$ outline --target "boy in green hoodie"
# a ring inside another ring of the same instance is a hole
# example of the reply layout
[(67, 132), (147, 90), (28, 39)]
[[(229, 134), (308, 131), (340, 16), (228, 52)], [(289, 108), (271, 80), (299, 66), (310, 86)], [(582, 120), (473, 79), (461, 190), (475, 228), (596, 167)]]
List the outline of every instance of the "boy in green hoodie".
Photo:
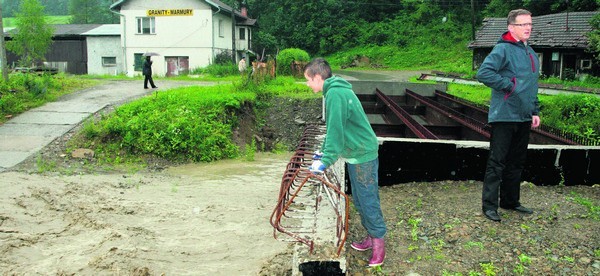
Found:
[(352, 242), (351, 247), (359, 251), (374, 250), (368, 266), (377, 266), (383, 264), (385, 256), (385, 249), (384, 236), (386, 232), (386, 225), (381, 211), (378, 187), (378, 141), (359, 100), (352, 89), (352, 85), (340, 77), (332, 75), (331, 68), (326, 60), (317, 57), (305, 66), (304, 74), (308, 85), (315, 93), (323, 92), (325, 107), (326, 134), (321, 149), (322, 155), (319, 160), (315, 160), (309, 169), (314, 173), (321, 173), (328, 167), (335, 163), (338, 158), (344, 158), (347, 164), (354, 204), (361, 216), (361, 223), (368, 233), (367, 237), (360, 242)]

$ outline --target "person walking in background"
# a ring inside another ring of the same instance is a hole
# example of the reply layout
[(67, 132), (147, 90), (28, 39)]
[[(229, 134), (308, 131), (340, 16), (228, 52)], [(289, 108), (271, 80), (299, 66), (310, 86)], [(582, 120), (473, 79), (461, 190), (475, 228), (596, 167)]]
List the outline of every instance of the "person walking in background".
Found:
[(148, 89), (148, 83), (149, 81), (152, 88), (157, 88), (154, 83), (152, 77), (152, 67), (151, 67), (153, 62), (151, 61), (151, 57), (147, 55), (143, 64), (144, 85), (144, 89)]
[(241, 75), (243, 75), (247, 68), (246, 57), (244, 56), (243, 55), (238, 64), (238, 69)]
[(326, 134), (321, 150), (309, 168), (313, 173), (323, 173), (325, 169), (333, 164), (340, 158), (345, 158), (348, 166), (348, 174), (350, 179), (353, 203), (361, 217), (361, 224), (367, 231), (367, 236), (360, 242), (352, 242), (351, 247), (360, 251), (373, 250), (368, 266), (377, 266), (383, 264), (385, 256), (385, 247), (384, 236), (387, 230), (380, 205), (378, 182), (378, 150), (379, 144), (360, 101), (352, 89), (352, 85), (342, 78), (332, 75), (331, 68), (327, 61), (321, 58), (316, 58), (307, 64), (304, 70), (304, 75), (308, 85), (315, 93), (323, 92), (325, 107)]
[(492, 90), (488, 119), (491, 129), (490, 147), (484, 179), (482, 193), (482, 211), (487, 218), (493, 221), (502, 221), (497, 211), (498, 207), (514, 210), (526, 214), (532, 214), (532, 210), (521, 205), (520, 198), (520, 189), (521, 175), (524, 167), (529, 140), (530, 128), (534, 128), (540, 125), (538, 92), (539, 62), (537, 55), (527, 43), (532, 31), (532, 17), (529, 11), (522, 9), (518, 9), (509, 12), (507, 20), (508, 28), (491, 52), (485, 59), (477, 73), (477, 79)]

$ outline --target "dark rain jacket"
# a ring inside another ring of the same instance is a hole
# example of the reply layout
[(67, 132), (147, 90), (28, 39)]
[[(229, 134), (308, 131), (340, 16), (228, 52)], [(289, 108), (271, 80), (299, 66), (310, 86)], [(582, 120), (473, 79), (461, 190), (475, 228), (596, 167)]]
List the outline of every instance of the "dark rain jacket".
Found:
[(538, 91), (539, 67), (539, 61), (537, 55), (530, 46), (520, 41), (516, 41), (509, 32), (505, 32), (500, 39), (491, 52), (485, 59), (477, 73), (477, 79), (484, 84), (492, 89), (492, 93), (488, 118), (488, 123), (499, 122), (523, 122), (532, 121), (532, 116), (539, 114), (539, 103), (537, 95)]
[(143, 71), (142, 71), (144, 76), (150, 76), (152, 75), (152, 71), (151, 64), (152, 66), (152, 61), (144, 60), (143, 67)]

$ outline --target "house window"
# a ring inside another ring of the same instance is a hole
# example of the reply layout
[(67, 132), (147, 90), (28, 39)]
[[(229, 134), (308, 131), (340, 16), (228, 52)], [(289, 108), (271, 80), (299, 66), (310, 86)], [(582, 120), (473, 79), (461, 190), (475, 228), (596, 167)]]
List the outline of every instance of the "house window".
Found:
[(102, 65), (105, 67), (112, 67), (116, 66), (116, 57), (102, 57)]
[(579, 62), (581, 62), (581, 69), (591, 69), (592, 67), (592, 63), (591, 59), (583, 59)]
[(155, 17), (140, 17), (138, 18), (137, 19), (137, 34), (155, 34)]
[(219, 31), (219, 35), (220, 37), (224, 37), (224, 25), (223, 20), (219, 20), (218, 25), (219, 30), (217, 31)]
[(246, 29), (244, 28), (240, 28), (239, 31), (239, 39), (241, 40), (245, 40), (246, 38)]

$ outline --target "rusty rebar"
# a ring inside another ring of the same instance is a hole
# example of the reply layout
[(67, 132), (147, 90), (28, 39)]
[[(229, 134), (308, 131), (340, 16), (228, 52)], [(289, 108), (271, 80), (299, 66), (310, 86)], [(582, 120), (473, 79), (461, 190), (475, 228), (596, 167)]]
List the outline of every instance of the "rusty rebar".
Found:
[(324, 131), (324, 126), (311, 125), (306, 127), (293, 154), (283, 174), (277, 203), (270, 217), (270, 223), (274, 227), (273, 234), (275, 239), (279, 239), (278, 233), (283, 233), (293, 238), (293, 241), (300, 242), (309, 246), (311, 254), (314, 250), (315, 239), (319, 208), (327, 202), (331, 207), (336, 217), (336, 227), (335, 232), (337, 251), (339, 257), (348, 234), (349, 206), (349, 198), (343, 191), (338, 177), (329, 168), (324, 174), (314, 174), (307, 168), (313, 163), (313, 156), (322, 143)]

